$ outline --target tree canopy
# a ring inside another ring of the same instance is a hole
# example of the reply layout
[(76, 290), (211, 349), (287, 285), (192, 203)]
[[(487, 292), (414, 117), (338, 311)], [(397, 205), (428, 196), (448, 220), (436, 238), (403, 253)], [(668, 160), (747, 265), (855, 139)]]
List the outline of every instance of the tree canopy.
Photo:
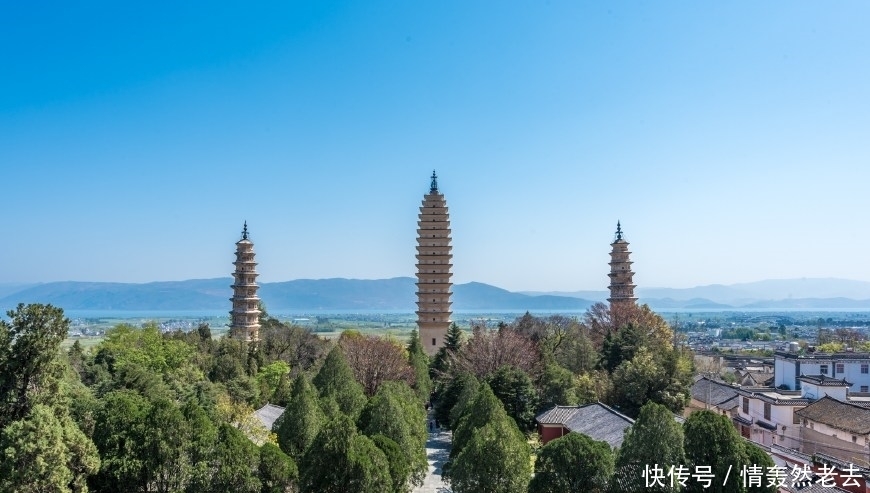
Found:
[(612, 450), (606, 442), (596, 441), (580, 433), (569, 433), (561, 437), (550, 441), (540, 450), (535, 465), (535, 476), (529, 487), (529, 493), (555, 493), (579, 491), (597, 493), (608, 491), (608, 482), (614, 470), (614, 459)]

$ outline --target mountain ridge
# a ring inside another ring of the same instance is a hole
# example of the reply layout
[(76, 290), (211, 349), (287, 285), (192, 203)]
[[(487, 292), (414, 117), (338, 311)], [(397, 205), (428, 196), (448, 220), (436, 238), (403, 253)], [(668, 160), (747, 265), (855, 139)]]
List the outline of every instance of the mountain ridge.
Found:
[[(713, 284), (691, 288), (637, 288), (639, 300), (657, 310), (757, 310), (870, 309), (870, 282), (827, 278), (767, 280), (729, 285)], [(174, 310), (227, 309), (231, 295), (232, 277), (138, 283), (63, 281), (38, 284), (4, 284), (5, 291), (0, 294), (0, 307), (11, 308), (20, 302), (49, 303), (73, 310)], [(261, 283), (259, 294), (269, 310), (414, 310), (417, 305), (415, 279), (407, 276), (385, 279), (349, 279), (345, 278), (307, 279)], [(584, 310), (595, 302), (606, 301), (608, 291), (544, 292), (514, 292), (479, 281), (454, 285), (452, 310)]]

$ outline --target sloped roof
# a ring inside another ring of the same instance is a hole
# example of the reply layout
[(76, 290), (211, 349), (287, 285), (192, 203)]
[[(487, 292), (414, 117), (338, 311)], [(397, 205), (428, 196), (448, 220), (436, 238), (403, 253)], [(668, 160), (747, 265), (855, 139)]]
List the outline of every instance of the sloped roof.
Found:
[(278, 406), (267, 404), (261, 408), (254, 412), (255, 417), (261, 422), (266, 429), (271, 431), (274, 423), (283, 413), (286, 408)]
[(840, 401), (829, 396), (826, 396), (795, 412), (797, 416), (852, 433), (862, 435), (870, 434), (870, 409), (849, 403)]
[(691, 388), (691, 394), (692, 398), (701, 402), (709, 403), (710, 405), (717, 406), (730, 400), (737, 396), (737, 390), (731, 385), (709, 379), (705, 377), (695, 382)]
[(625, 430), (633, 424), (634, 420), (599, 402), (577, 407), (571, 406), (557, 406), (538, 415), (535, 420), (540, 424), (560, 424), (570, 431), (584, 434), (595, 440), (605, 441), (612, 447), (620, 447), (623, 441)]
[(564, 425), (574, 414), (578, 410), (578, 406), (558, 406), (558, 405), (536, 416), (536, 421), (540, 424), (555, 424)]
[(574, 432), (582, 433), (596, 440), (605, 441), (612, 447), (620, 447), (623, 441), (625, 430), (633, 424), (634, 420), (601, 403), (596, 403), (579, 408), (571, 417), (566, 424), (566, 428)]
[(848, 387), (852, 385), (844, 379), (837, 379), (825, 376), (826, 375), (802, 375), (797, 379), (800, 381), (814, 384), (819, 386), (828, 387)]
[(748, 376), (757, 384), (761, 385), (765, 385), (769, 382), (772, 382), (774, 378), (774, 374), (770, 373), (758, 372), (748, 372)]

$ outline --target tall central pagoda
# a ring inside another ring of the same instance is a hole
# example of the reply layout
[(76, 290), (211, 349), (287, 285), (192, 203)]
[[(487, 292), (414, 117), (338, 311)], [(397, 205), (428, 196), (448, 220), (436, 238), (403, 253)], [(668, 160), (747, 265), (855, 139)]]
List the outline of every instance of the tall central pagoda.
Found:
[(257, 294), (258, 286), (255, 281), (258, 275), (255, 269), (257, 264), (254, 259), (253, 243), (249, 238), (246, 221), (243, 228), (242, 237), (236, 244), (236, 253), (235, 270), (233, 274), (234, 280), (232, 287), (233, 291), (232, 301), (232, 310), (230, 314), (230, 336), (250, 342), (255, 342), (259, 340), (259, 332), (260, 326), (259, 319), (260, 313), (259, 304), (260, 300)]
[(611, 244), (612, 250), (610, 254), (611, 258), (609, 265), (611, 266), (610, 279), (610, 296), (608, 299), (612, 312), (622, 307), (631, 306), (636, 305), (637, 298), (634, 295), (633, 273), (631, 269), (632, 262), (628, 259), (631, 253), (628, 249), (629, 244), (624, 238), (620, 223), (618, 220), (615, 240)]
[(420, 210), (418, 225), (417, 266), (417, 310), (419, 334), (423, 347), (427, 354), (434, 355), (443, 344), (451, 322), (450, 299), (452, 293), (451, 234), (448, 210), (444, 196), (438, 189), (437, 176), (433, 170), (429, 193), (424, 196)]

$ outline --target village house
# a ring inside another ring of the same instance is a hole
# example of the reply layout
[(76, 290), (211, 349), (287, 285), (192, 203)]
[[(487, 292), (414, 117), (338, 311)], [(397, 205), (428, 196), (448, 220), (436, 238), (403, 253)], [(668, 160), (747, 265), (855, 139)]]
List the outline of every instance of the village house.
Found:
[(803, 354), (793, 351), (777, 351), (774, 355), (774, 387), (792, 390), (798, 390), (802, 387), (799, 378), (803, 375), (821, 375), (831, 378), (850, 381), (849, 392), (870, 392), (870, 353), (847, 352), (835, 353), (809, 353)]
[(618, 448), (623, 442), (625, 430), (633, 424), (634, 420), (601, 403), (599, 402), (580, 406), (556, 406), (536, 416), (540, 438), (543, 444), (572, 432), (582, 433), (595, 440), (607, 442), (611, 447)]

